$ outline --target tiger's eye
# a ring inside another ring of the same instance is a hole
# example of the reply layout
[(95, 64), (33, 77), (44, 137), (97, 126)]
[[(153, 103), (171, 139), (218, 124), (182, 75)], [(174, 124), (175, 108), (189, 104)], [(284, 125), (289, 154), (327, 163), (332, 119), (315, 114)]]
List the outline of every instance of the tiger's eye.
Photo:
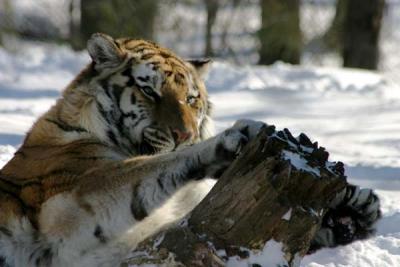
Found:
[(147, 86), (146, 85), (143, 89), (146, 94), (151, 95), (153, 94), (153, 90), (149, 87)]
[(196, 100), (197, 99), (193, 96), (188, 96), (186, 101), (187, 103), (187, 104), (191, 105), (195, 104)]

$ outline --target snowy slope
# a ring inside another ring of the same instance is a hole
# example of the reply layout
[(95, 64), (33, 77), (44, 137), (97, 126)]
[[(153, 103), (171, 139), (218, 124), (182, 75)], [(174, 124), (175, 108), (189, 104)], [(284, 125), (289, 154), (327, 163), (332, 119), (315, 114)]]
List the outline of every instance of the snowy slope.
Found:
[[(217, 130), (221, 130), (233, 123), (235, 119), (246, 118), (261, 120), (281, 128), (287, 127), (295, 134), (303, 132), (317, 140), (331, 152), (331, 159), (344, 161), (348, 164), (346, 168), (351, 182), (375, 188), (382, 199), (384, 216), (380, 223), (377, 236), (369, 240), (355, 243), (346, 247), (323, 250), (304, 259), (301, 266), (314, 267), (326, 266), (333, 267), (370, 267), (400, 266), (400, 89), (386, 81), (378, 74), (363, 71), (304, 67), (295, 67), (279, 63), (269, 67), (236, 67), (224, 63), (216, 62), (209, 75), (207, 83), (214, 106), (214, 117), (216, 121)], [(56, 47), (40, 44), (19, 44), (18, 50), (25, 52), (15, 55), (0, 49), (0, 167), (4, 165), (21, 142), (25, 133), (36, 118), (51, 106), (59, 95), (60, 91), (89, 60), (85, 53), (75, 53), (64, 47)]]

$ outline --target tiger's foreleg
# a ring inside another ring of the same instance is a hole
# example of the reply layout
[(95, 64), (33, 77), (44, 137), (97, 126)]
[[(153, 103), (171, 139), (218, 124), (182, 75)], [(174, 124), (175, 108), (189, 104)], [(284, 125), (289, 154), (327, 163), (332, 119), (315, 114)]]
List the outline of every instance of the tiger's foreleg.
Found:
[(105, 169), (101, 168), (93, 170), (85, 175), (72, 193), (61, 194), (46, 202), (43, 206), (40, 223), (42, 232), (50, 241), (59, 256), (59, 266), (71, 259), (76, 260), (73, 266), (113, 266), (141, 241), (157, 232), (163, 227), (176, 220), (177, 216), (162, 206), (177, 190), (189, 182), (209, 176), (217, 178), (232, 161), (243, 146), (253, 134), (249, 129), (255, 128), (241, 123), (212, 138), (179, 151), (151, 156), (137, 158), (113, 165)]

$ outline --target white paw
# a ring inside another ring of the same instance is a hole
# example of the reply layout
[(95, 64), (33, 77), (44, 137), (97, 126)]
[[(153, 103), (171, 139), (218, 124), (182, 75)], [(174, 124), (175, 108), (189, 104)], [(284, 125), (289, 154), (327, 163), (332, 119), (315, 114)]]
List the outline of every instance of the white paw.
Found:
[(236, 129), (240, 131), (247, 136), (249, 140), (251, 140), (255, 138), (261, 130), (267, 126), (267, 124), (261, 121), (257, 121), (246, 119), (243, 119), (236, 121), (232, 128), (230, 129)]
[(236, 129), (228, 129), (221, 134), (220, 139), (218, 143), (216, 148), (216, 152), (218, 155), (225, 154), (228, 158), (231, 157), (235, 157), (241, 150), (245, 144), (247, 144), (248, 140), (249, 140), (247, 136), (245, 135), (240, 131)]
[(248, 143), (248, 137), (236, 129), (229, 129), (216, 136), (209, 144), (209, 146), (202, 150), (200, 157), (203, 164), (205, 164), (205, 170), (206, 176), (215, 178), (219, 178), (222, 174), (229, 166), (237, 156), (240, 152), (244, 145)]

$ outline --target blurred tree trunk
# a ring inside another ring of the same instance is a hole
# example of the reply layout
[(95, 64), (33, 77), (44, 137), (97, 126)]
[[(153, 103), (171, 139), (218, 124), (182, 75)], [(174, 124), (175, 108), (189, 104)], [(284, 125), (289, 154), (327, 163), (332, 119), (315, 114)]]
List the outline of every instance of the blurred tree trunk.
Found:
[(228, 33), (232, 26), (234, 27), (236, 25), (232, 25), (232, 20), (239, 15), (241, 7), (240, 8), (241, 2), (244, 0), (232, 0), (230, 1), (232, 10), (231, 15), (230, 17), (225, 19), (222, 24), (221, 26), (222, 30), (220, 38), (220, 45), (219, 49), (224, 52), (225, 51), (226, 51), (232, 56), (234, 60), (236, 60), (236, 56), (235, 52), (228, 42)]
[(79, 0), (71, 0), (69, 6), (69, 41), (70, 43), (73, 48), (81, 48), (83, 41), (80, 34), (80, 18), (79, 13), (80, 11)]
[(102, 32), (110, 35), (114, 37), (129, 37), (149, 39), (153, 39), (154, 31), (154, 23), (157, 12), (158, 1), (154, 0), (115, 0), (111, 1), (105, 0), (81, 0), (81, 6), (80, 4), (81, 17), (79, 31), (79, 40), (75, 46), (76, 49), (81, 49), (85, 47), (87, 39), (95, 32)]
[(12, 6), (10, 2), (10, 0), (2, 0), (4, 1), (0, 3), (0, 12), (2, 16), (2, 18), (0, 18), (0, 45), (4, 44), (3, 43), (2, 38), (3, 40), (3, 34), (12, 32), (12, 21), (13, 11)]
[(336, 51), (342, 51), (343, 47), (343, 33), (344, 21), (346, 16), (347, 6), (347, 0), (337, 0), (336, 7), (335, 16), (329, 28), (325, 33), (322, 38), (323, 38), (323, 42), (327, 47)]
[(204, 3), (206, 7), (207, 15), (206, 30), (205, 47), (205, 51), (204, 53), (206, 57), (210, 57), (214, 55), (214, 53), (212, 45), (212, 29), (216, 19), (219, 6), (219, 0), (204, 0)]
[(345, 67), (349, 67), (371, 69), (377, 69), (379, 58), (379, 38), (385, 1), (383, 0), (346, 0), (347, 4), (347, 10), (344, 22), (343, 41), (343, 59)]
[(261, 45), (260, 50), (260, 64), (271, 64), (278, 60), (294, 64), (298, 64), (300, 62), (300, 58), (302, 47), (302, 38), (300, 28), (300, 0), (260, 0), (262, 17), (262, 25), (259, 33), (259, 37)]

